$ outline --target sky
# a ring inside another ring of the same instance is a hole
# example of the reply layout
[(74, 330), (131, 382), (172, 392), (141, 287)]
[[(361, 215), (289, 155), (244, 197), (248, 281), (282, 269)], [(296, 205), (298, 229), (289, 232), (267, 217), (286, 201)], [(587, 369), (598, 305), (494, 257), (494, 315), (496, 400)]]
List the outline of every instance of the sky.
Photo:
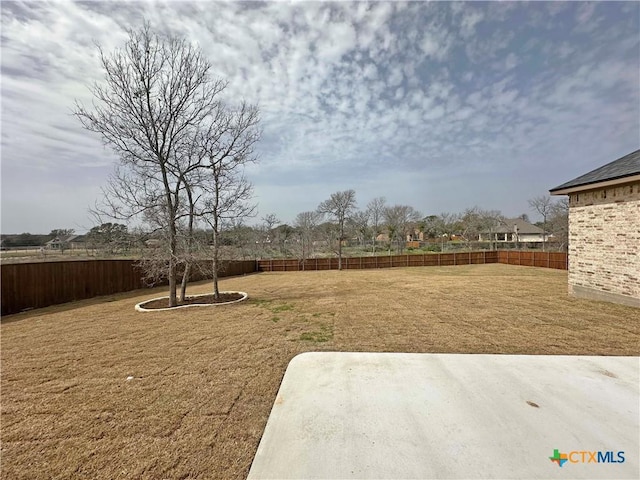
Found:
[(534, 215), (527, 202), (556, 186), (640, 148), (640, 2), (427, 3), (423, 2), (80, 2), (1, 1), (1, 233), (46, 233), (57, 228), (73, 228), (80, 234), (95, 226), (89, 212), (118, 161), (96, 134), (85, 131), (72, 114), (76, 100), (91, 105), (90, 84), (103, 80), (96, 44), (108, 52), (125, 44), (127, 28), (137, 28), (146, 20), (158, 31), (179, 35), (199, 45), (212, 64), (215, 75), (229, 81), (225, 96), (231, 104), (244, 100), (259, 105), (263, 135), (256, 149), (260, 160), (246, 171), (254, 187), (258, 213), (252, 224), (271, 213), (290, 225), (298, 212), (313, 210), (333, 192), (354, 188), (360, 209), (374, 197), (385, 196), (388, 204), (407, 204), (426, 215), (461, 211), (471, 206), (500, 210), (505, 216)]

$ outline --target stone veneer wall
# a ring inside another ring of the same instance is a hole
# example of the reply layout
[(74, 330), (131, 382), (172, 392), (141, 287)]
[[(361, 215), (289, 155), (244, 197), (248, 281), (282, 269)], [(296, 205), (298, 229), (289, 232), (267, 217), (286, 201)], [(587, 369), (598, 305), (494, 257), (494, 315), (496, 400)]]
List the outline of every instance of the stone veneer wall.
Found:
[(610, 301), (640, 307), (640, 181), (632, 184), (569, 194), (570, 209), (569, 218), (569, 293), (580, 297)]

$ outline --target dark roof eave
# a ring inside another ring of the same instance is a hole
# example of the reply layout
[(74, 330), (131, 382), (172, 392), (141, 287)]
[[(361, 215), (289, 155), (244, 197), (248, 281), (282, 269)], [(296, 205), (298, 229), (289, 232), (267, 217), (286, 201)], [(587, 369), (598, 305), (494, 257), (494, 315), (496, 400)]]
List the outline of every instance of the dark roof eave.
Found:
[(550, 194), (555, 195), (560, 195), (586, 190), (609, 186), (617, 185), (629, 182), (640, 181), (640, 173), (636, 173), (612, 178), (605, 180), (598, 180), (589, 182), (574, 184), (570, 184), (573, 182), (568, 182), (559, 186), (549, 190)]
[(640, 175), (640, 149), (637, 150), (604, 165), (550, 190), (549, 191), (554, 194), (569, 193), (565, 190), (573, 189), (582, 190), (588, 188), (595, 188), (591, 186), (603, 183), (610, 182), (620, 183), (619, 181), (629, 177)]

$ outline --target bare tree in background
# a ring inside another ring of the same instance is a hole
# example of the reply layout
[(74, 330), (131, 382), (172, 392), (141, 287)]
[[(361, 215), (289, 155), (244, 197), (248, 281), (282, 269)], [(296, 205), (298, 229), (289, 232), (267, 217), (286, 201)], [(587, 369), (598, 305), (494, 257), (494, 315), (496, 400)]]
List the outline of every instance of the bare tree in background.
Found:
[(485, 232), (488, 232), (490, 237), (490, 249), (493, 250), (497, 249), (496, 240), (497, 242), (496, 234), (498, 230), (504, 229), (505, 223), (505, 218), (499, 210), (479, 210), (481, 224)]
[(460, 218), (460, 222), (462, 227), (463, 235), (467, 242), (474, 240), (479, 240), (480, 236), (484, 234), (488, 235), (489, 239), (489, 247), (492, 251), (495, 247), (495, 232), (504, 220), (504, 218), (500, 212), (496, 210), (484, 210), (474, 205), (474, 207), (466, 209)]
[(345, 223), (346, 219), (350, 217), (356, 208), (355, 190), (345, 190), (345, 191), (333, 193), (328, 200), (323, 201), (318, 208), (318, 212), (325, 215), (329, 215), (335, 218), (338, 223), (338, 269), (342, 271), (342, 244), (344, 240)]
[(319, 223), (321, 216), (318, 212), (312, 211), (300, 212), (296, 217), (294, 224), (298, 232), (301, 252), (300, 257), (301, 262), (304, 262), (311, 255), (313, 243), (313, 234)]
[(376, 246), (376, 239), (382, 232), (382, 228), (384, 221), (384, 214), (386, 203), (385, 197), (376, 197), (367, 204), (367, 210), (369, 217), (373, 240), (373, 253), (375, 256)]
[(213, 230), (213, 253), (212, 268), (215, 299), (220, 299), (218, 280), (222, 266), (220, 258), (220, 237), (221, 229), (224, 225), (254, 215), (255, 205), (249, 203), (253, 194), (253, 187), (243, 173), (248, 163), (255, 162), (254, 147), (260, 138), (261, 132), (258, 127), (259, 115), (257, 107), (243, 103), (237, 110), (227, 109), (216, 117), (202, 133), (198, 144), (204, 153), (205, 163), (204, 175), (200, 186), (205, 196), (202, 216)]
[(149, 24), (145, 24), (139, 31), (130, 30), (126, 45), (109, 55), (99, 50), (100, 58), (105, 74), (104, 84), (95, 83), (91, 89), (94, 96), (93, 108), (89, 109), (77, 102), (75, 114), (87, 130), (100, 134), (104, 143), (119, 156), (119, 166), (104, 189), (104, 205), (97, 208), (111, 218), (129, 220), (149, 212), (156, 214), (161, 211), (165, 231), (163, 235), (167, 265), (166, 275), (169, 281), (169, 305), (177, 305), (178, 224), (186, 176), (184, 158), (179, 150), (194, 128), (210, 122), (219, 106), (219, 93), (227, 86), (224, 81), (210, 77), (211, 65), (199, 49), (183, 39), (160, 36), (153, 32)]
[(119, 252), (124, 252), (128, 250), (130, 243), (129, 233), (126, 225), (116, 223), (106, 222), (94, 227), (90, 229), (86, 236), (87, 247), (96, 250), (100, 250), (103, 254), (112, 255)]
[(440, 217), (437, 215), (430, 215), (423, 218), (421, 222), (422, 227), (426, 238), (439, 238), (444, 231)]
[(529, 204), (532, 209), (542, 216), (543, 222), (543, 251), (545, 251), (545, 247), (547, 239), (547, 217), (551, 214), (553, 207), (553, 201), (549, 195), (542, 195), (529, 200)]
[(369, 229), (369, 213), (366, 209), (365, 211), (358, 211), (353, 214), (350, 219), (350, 223), (358, 239), (358, 242), (361, 247), (364, 247), (366, 239), (368, 238)]
[(385, 209), (384, 214), (385, 224), (389, 234), (390, 245), (389, 248), (389, 255), (391, 252), (391, 244), (395, 242), (397, 252), (402, 253), (406, 239), (407, 230), (420, 220), (420, 213), (410, 206), (404, 205), (394, 205)]
[(281, 224), (281, 220), (277, 218), (277, 216), (273, 213), (271, 213), (262, 218), (262, 224), (261, 228), (262, 232), (261, 244), (262, 248), (262, 257), (266, 253), (266, 249), (265, 244), (270, 247), (274, 242), (275, 237), (274, 230), (277, 225)]
[(568, 220), (569, 214), (569, 200), (565, 197), (553, 203), (549, 215), (548, 222), (550, 231), (551, 231), (559, 244), (559, 249), (566, 252), (568, 248), (569, 230), (569, 224)]

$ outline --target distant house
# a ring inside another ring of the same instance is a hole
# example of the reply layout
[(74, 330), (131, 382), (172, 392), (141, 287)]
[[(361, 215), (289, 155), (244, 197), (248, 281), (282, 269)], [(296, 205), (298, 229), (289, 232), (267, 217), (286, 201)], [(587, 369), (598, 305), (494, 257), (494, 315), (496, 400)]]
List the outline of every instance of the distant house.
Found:
[(55, 237), (45, 243), (45, 248), (51, 250), (59, 250), (63, 248), (63, 242), (59, 237)]
[(71, 249), (85, 249), (87, 245), (86, 244), (86, 235), (75, 235), (67, 239), (67, 242)]
[(541, 243), (549, 241), (549, 235), (545, 234), (544, 230), (520, 218), (506, 219), (499, 222), (491, 232), (484, 232), (479, 234), (478, 241), (510, 242), (523, 243)]
[(85, 248), (85, 235), (70, 235), (63, 237), (56, 237), (52, 239), (45, 243), (45, 248), (49, 250), (57, 250), (74, 249)]
[(159, 239), (149, 239), (144, 242), (144, 243), (146, 247), (151, 248), (160, 248), (162, 245), (162, 241)]
[(569, 292), (575, 296), (613, 302), (640, 307), (640, 149), (550, 190), (551, 195), (569, 195)]

